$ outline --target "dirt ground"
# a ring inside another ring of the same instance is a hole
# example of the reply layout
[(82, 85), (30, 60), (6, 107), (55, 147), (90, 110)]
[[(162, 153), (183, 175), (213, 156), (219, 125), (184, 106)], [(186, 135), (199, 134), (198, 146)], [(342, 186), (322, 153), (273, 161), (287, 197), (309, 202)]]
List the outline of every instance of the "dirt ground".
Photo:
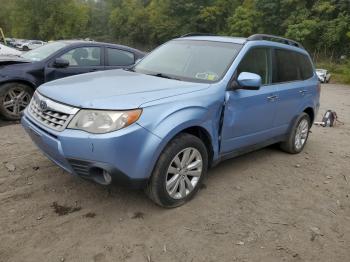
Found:
[(322, 105), (318, 118), (328, 109), (334, 109), (345, 124), (332, 128), (314, 127), (304, 152), (298, 155), (289, 155), (280, 151), (274, 146), (222, 163), (209, 172), (209, 176), (196, 198), (183, 207), (170, 210), (159, 208), (149, 201), (142, 192), (129, 190), (119, 187), (106, 188), (72, 176), (57, 167), (43, 156), (32, 143), (19, 124), (0, 122), (0, 261), (97, 261), (133, 261), (137, 262), (164, 261), (323, 261), (350, 261), (350, 86), (322, 85)]

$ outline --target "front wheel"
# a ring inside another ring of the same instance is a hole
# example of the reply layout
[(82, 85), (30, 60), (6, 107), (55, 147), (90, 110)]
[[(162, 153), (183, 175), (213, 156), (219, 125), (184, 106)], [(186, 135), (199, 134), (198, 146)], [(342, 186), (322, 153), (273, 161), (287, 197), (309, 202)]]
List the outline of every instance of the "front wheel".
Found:
[(208, 163), (208, 154), (205, 146), (201, 140), (197, 137), (189, 134), (184, 133), (177, 136), (171, 141), (162, 153), (158, 160), (153, 172), (146, 190), (147, 195), (157, 204), (163, 207), (171, 208), (182, 205), (192, 198), (196, 193), (207, 171)]
[(302, 113), (297, 119), (294, 124), (288, 136), (287, 140), (280, 144), (282, 150), (289, 153), (294, 154), (300, 153), (303, 149), (307, 141), (310, 130), (311, 124), (310, 118), (308, 114), (304, 113)]
[(5, 119), (10, 120), (16, 120), (20, 119), (21, 114), (24, 110), (29, 104), (33, 93), (33, 89), (25, 84), (17, 83), (8, 83), (0, 86), (0, 113)]

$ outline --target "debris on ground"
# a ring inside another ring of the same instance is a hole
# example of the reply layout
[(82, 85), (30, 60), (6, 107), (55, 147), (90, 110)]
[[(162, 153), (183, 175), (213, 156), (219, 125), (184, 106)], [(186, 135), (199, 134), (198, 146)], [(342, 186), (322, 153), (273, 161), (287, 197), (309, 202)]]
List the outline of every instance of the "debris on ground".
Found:
[(79, 206), (74, 207), (68, 206), (59, 205), (57, 202), (52, 202), (54, 203), (50, 206), (54, 208), (54, 212), (60, 216), (66, 215), (71, 213), (76, 212), (81, 210), (81, 207)]
[(5, 166), (9, 172), (14, 172), (16, 168), (16, 166), (15, 165), (11, 163), (5, 162)]
[(320, 230), (319, 228), (315, 227), (310, 227), (311, 233), (311, 239), (309, 240), (313, 241), (315, 240), (317, 236), (323, 236), (323, 235)]
[(83, 217), (88, 218), (94, 218), (96, 215), (97, 214), (93, 212), (89, 212), (85, 214), (84, 213)]
[(143, 219), (145, 214), (142, 212), (138, 212), (140, 211), (133, 213), (134, 214), (130, 217), (133, 219)]

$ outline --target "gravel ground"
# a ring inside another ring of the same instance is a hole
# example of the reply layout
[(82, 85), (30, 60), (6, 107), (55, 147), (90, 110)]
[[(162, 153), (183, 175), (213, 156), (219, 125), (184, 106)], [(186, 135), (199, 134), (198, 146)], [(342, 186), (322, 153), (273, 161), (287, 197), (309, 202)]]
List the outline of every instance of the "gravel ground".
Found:
[(170, 210), (160, 208), (151, 203), (142, 192), (128, 190), (121, 187), (103, 187), (70, 175), (54, 165), (37, 150), (18, 123), (0, 123), (0, 261), (133, 261), (137, 262), (166, 261), (349, 261), (350, 250), (350, 86), (323, 85), (322, 105), (318, 119), (329, 108), (336, 110), (341, 121), (345, 123), (334, 128), (313, 127), (308, 144), (300, 155), (287, 155), (274, 146), (222, 163), (209, 172), (209, 176), (196, 198), (185, 206)]

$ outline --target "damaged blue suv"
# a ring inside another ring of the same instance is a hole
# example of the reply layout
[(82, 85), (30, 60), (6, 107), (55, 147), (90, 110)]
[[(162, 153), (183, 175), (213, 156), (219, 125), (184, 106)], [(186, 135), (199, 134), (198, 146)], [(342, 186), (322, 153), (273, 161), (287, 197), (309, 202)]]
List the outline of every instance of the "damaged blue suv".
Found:
[(144, 188), (149, 197), (156, 203), (164, 207), (175, 207), (183, 204), (195, 195), (209, 168), (223, 160), (278, 142), (284, 151), (294, 154), (302, 151), (308, 138), (309, 132), (319, 107), (320, 85), (309, 55), (299, 43), (288, 39), (267, 35), (254, 35), (248, 38), (238, 38), (190, 34), (168, 42), (153, 51), (131, 69), (99, 72), (70, 77), (41, 85), (35, 93), (22, 118), (22, 124), (34, 142), (48, 158), (70, 173), (106, 185), (114, 181), (138, 188)]

